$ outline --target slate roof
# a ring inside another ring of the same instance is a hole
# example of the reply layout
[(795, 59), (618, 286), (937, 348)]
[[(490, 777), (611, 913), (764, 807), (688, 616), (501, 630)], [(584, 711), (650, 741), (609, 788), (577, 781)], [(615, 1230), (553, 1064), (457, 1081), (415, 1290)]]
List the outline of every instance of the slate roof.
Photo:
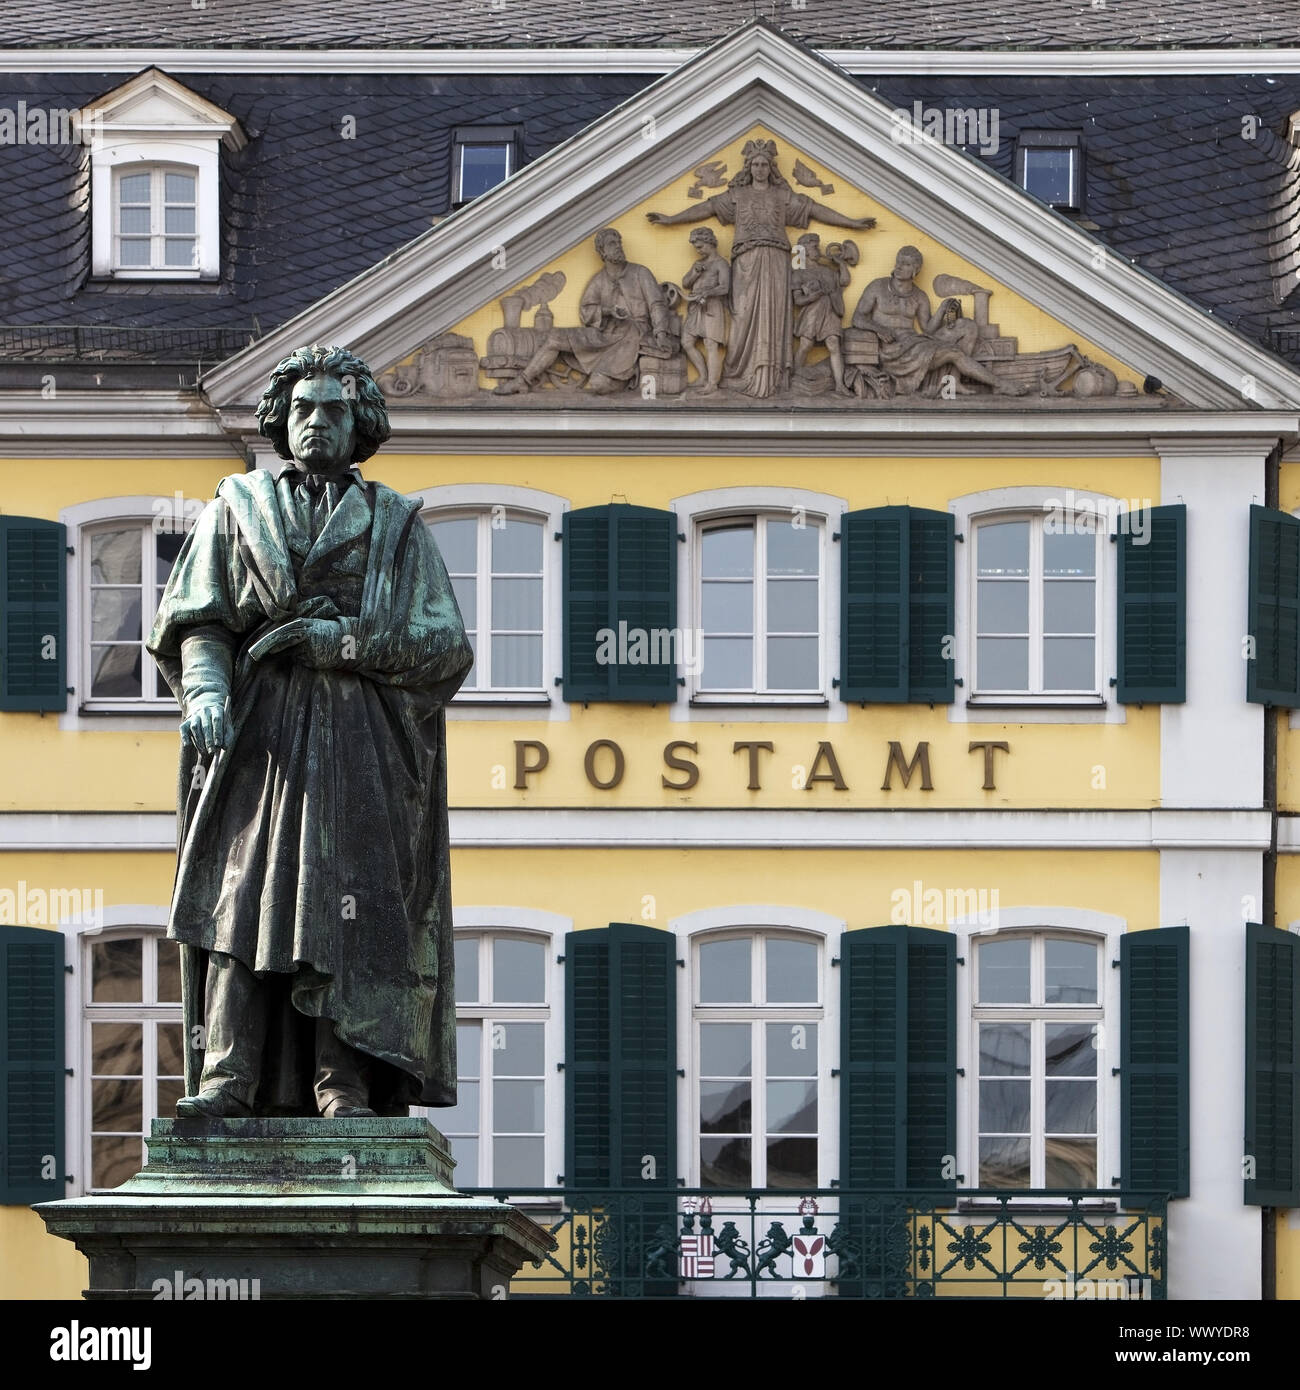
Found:
[[(91, 281), (88, 162), (80, 147), (0, 146), (0, 360), (62, 353), (5, 325), (100, 326), (81, 355), (122, 356), (127, 339), (103, 329), (137, 329), (210, 334), (199, 354), (207, 364), (270, 330), (401, 247), (449, 209), (451, 130), (457, 124), (520, 124), (528, 160), (561, 143), (654, 80), (648, 74), (528, 75), (182, 75), (187, 86), (237, 117), (250, 140), (244, 150), (221, 152), (223, 239), (220, 284)], [(1196, 77), (864, 77), (857, 80), (894, 106), (985, 107), (998, 111), (1000, 144), (986, 164), (1010, 178), (1015, 136), (1023, 129), (1081, 129), (1086, 147), (1087, 205), (1083, 215), (1098, 238), (1222, 320), (1300, 363), (1300, 249), (1300, 158), (1285, 137), (1288, 116), (1300, 108), (1300, 74)], [(0, 106), (79, 106), (121, 85), (122, 73), (0, 76)], [(196, 360), (188, 340), (152, 360)], [(356, 117), (356, 140), (339, 137), (344, 115)], [(1243, 116), (1259, 120), (1254, 140), (1243, 138)]]
[(1300, 42), (1296, 0), (1112, 0), (1096, 9), (1089, 0), (815, 0), (796, 9), (786, 0), (669, 0), (644, 6), (619, 0), (505, 0), (494, 8), (490, 0), (385, 0), (377, 5), (305, 5), (299, 0), (216, 0), (196, 10), (188, 0), (95, 0), (4, 0), (0, 7), (2, 46), (95, 48), (108, 46), (251, 47), (694, 46), (712, 43), (751, 18), (765, 17), (806, 42), (823, 47), (998, 49), (1011, 48), (1292, 46)]

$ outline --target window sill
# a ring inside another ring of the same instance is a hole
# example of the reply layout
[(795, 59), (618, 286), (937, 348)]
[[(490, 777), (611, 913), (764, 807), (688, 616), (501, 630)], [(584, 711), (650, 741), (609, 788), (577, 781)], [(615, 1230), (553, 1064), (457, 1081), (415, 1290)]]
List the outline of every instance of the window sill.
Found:
[(1011, 1198), (1005, 1203), (985, 1198), (961, 1200), (958, 1192), (955, 1207), (959, 1214), (977, 1214), (1002, 1212), (1057, 1214), (1074, 1210), (1105, 1214), (1118, 1214), (1122, 1206), (1116, 1199), (1108, 1197), (1094, 1197), (1082, 1198), (1076, 1202), (1065, 1198), (1058, 1199), (1042, 1198)]
[(203, 271), (194, 269), (143, 268), (132, 269), (120, 268), (108, 273), (100, 273), (91, 278), (100, 283), (149, 280), (156, 281), (196, 281), (206, 278), (214, 281), (217, 277), (214, 272), (205, 275)]
[(976, 709), (1103, 709), (1108, 706), (1104, 696), (1051, 697), (983, 696), (975, 695), (965, 701), (967, 708)]
[(468, 694), (458, 693), (449, 704), (451, 708), (522, 706), (531, 707), (549, 707), (552, 703), (551, 697), (543, 692), (522, 692), (517, 694), (505, 692), (476, 691)]
[(77, 711), (78, 716), (87, 717), (133, 715), (180, 715), (179, 706), (175, 700), (166, 700), (113, 703), (89, 702), (78, 704)]
[(771, 696), (756, 694), (735, 693), (737, 694), (701, 695), (692, 696), (689, 701), (690, 708), (743, 707), (747, 708), (764, 707), (776, 709), (787, 708), (828, 708), (831, 702), (822, 695), (801, 696)]

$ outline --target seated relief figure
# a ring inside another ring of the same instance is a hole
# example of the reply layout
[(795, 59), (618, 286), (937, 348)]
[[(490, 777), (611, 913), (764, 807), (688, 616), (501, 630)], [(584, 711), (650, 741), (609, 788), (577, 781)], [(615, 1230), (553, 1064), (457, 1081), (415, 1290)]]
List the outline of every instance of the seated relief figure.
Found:
[(544, 374), (562, 357), (585, 377), (584, 389), (602, 395), (624, 390), (638, 378), (638, 359), (643, 352), (665, 357), (677, 349), (670, 310), (662, 287), (648, 267), (627, 261), (619, 232), (607, 227), (595, 235), (594, 246), (604, 265), (587, 285), (579, 305), (580, 328), (552, 328), (519, 375), (494, 387), (495, 395), (524, 393), (540, 385)]
[(892, 380), (895, 395), (939, 396), (946, 367), (951, 369), (958, 393), (971, 394), (960, 382), (963, 377), (990, 387), (996, 395), (1023, 395), (1027, 387), (1001, 378), (973, 357), (979, 328), (972, 320), (961, 318), (960, 302), (946, 298), (932, 314), (928, 296), (914, 283), (924, 259), (914, 246), (900, 248), (892, 275), (880, 277), (870, 282), (861, 296), (852, 319), (853, 328), (870, 330), (878, 336), (880, 369)]

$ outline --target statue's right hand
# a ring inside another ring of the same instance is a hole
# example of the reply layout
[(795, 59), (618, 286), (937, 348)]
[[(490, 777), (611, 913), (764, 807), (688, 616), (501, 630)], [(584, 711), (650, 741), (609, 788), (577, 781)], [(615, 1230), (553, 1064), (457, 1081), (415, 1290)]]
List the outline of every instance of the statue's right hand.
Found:
[(198, 706), (180, 725), (181, 738), (186, 741), (201, 755), (211, 757), (218, 751), (228, 747), (233, 734), (233, 729), (228, 718), (226, 701), (210, 700)]
[(654, 224), (660, 224), (666, 221), (666, 214), (655, 211), (651, 211), (646, 213), (647, 220)]

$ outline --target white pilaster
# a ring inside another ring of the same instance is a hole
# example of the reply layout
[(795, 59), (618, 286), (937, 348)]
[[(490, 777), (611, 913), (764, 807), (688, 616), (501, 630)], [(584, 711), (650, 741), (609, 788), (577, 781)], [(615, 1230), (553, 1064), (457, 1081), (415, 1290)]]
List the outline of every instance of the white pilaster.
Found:
[(1258, 902), (1262, 884), (1262, 857), (1254, 851), (1160, 850), (1160, 921), (1163, 926), (1187, 924), (1190, 929), (1190, 1197), (1170, 1203), (1169, 1238), (1170, 1298), (1256, 1300), (1261, 1297), (1261, 1226), (1259, 1208), (1243, 1205), (1242, 1163), (1244, 1114), (1245, 919)]

